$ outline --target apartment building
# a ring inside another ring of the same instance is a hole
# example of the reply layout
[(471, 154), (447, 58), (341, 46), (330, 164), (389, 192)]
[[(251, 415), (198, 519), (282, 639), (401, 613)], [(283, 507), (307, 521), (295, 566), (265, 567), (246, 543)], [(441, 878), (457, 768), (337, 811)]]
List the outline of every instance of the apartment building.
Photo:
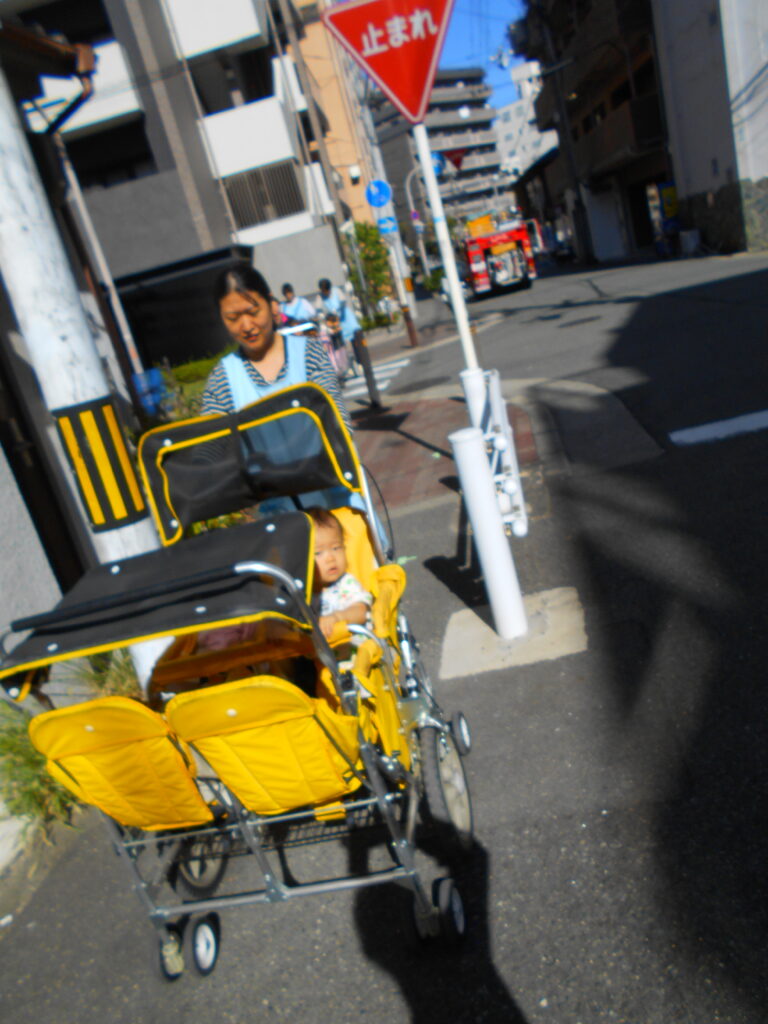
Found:
[[(335, 206), (315, 150), (307, 110), (293, 58), (286, 53), (286, 34), (277, 0), (219, 0), (215, 3), (180, 0), (60, 0), (42, 5), (19, 0), (5, 1), (26, 25), (94, 46), (97, 58), (94, 93), (64, 125), (63, 138), (89, 214), (114, 278), (123, 278), (238, 246), (252, 247), (256, 265), (264, 268), (276, 288), (289, 273), (299, 291), (313, 288), (318, 276), (341, 275), (339, 252), (331, 222)], [(39, 131), (72, 95), (73, 86), (51, 78), (41, 102), (26, 109), (31, 126)], [(301, 33), (301, 20), (294, 6), (288, 3), (295, 30)]]
[(376, 176), (361, 107), (365, 84), (358, 69), (330, 35), (320, 20), (321, 11), (329, 4), (324, 0), (296, 0), (305, 30), (299, 45), (304, 62), (313, 81), (313, 90), (328, 121), (325, 143), (345, 217), (357, 221), (371, 223), (375, 220), (374, 213), (365, 198), (365, 187)]
[(556, 150), (558, 145), (557, 131), (552, 130), (540, 132), (536, 120), (535, 101), (542, 88), (540, 65), (538, 61), (529, 61), (513, 67), (510, 72), (511, 78), (518, 91), (518, 100), (497, 109), (496, 131), (502, 171), (509, 173), (516, 179), (523, 178), (529, 170)]
[[(554, 71), (543, 78), (543, 86), (536, 100), (537, 123), (540, 130), (558, 130), (561, 151), (544, 173), (552, 220), (565, 210), (577, 221), (579, 208), (585, 212), (590, 234), (577, 234), (577, 241), (599, 260), (619, 259), (655, 244), (649, 194), (672, 179), (672, 169), (668, 158), (653, 34), (653, 22), (650, 0), (545, 0), (530, 7), (524, 20), (513, 27), (512, 42), (516, 51)], [(562, 124), (563, 111), (568, 124)]]
[[(490, 103), (491, 89), (485, 82), (483, 68), (438, 69), (425, 120), (431, 150), (446, 156), (446, 170), (440, 182), (440, 189), (447, 216), (460, 220), (491, 208), (503, 209), (515, 201), (512, 177), (501, 172), (501, 157), (493, 124), (497, 112)], [(371, 101), (376, 129), (389, 181), (393, 187), (398, 219), (403, 223), (409, 222), (409, 209), (404, 185), (406, 177), (417, 165), (409, 125), (383, 96), (376, 96)], [(414, 181), (413, 197), (423, 215), (423, 199), (419, 197), (418, 184)]]

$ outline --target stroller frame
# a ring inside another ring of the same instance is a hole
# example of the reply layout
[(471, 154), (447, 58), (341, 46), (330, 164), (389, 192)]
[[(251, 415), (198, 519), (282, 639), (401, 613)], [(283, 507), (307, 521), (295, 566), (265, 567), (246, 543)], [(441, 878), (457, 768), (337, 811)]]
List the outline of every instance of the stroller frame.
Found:
[[(257, 621), (254, 599), (272, 601), (265, 616), (280, 619), (287, 607), (297, 613), (290, 619), (311, 642), (318, 667), (327, 670), (335, 718), (357, 732), (354, 746), (345, 747), (317, 714), (310, 716), (342, 763), (351, 785), (336, 797), (265, 813), (247, 804), (197, 746), (195, 737), (174, 726), (174, 711), (229, 692), (278, 683), (278, 693), (296, 689), (292, 684), (263, 675), (176, 694), (155, 692), (156, 699), (170, 698), (163, 717), (148, 710), (142, 713), (163, 723), (178, 758), (190, 744), (203, 769), (186, 774), (207, 817), (189, 825), (136, 825), (100, 809), (115, 849), (132, 877), (133, 886), (158, 936), (161, 973), (170, 981), (183, 973), (184, 932), (191, 921), (193, 963), (201, 975), (211, 972), (218, 956), (221, 910), (395, 883), (412, 892), (414, 922), (418, 936), (455, 941), (464, 936), (465, 922), (461, 897), (449, 876), (436, 879), (430, 891), (416, 858), (418, 822), (434, 827), (453, 852), (471, 843), (472, 809), (461, 760), (469, 750), (469, 732), (462, 714), (448, 720), (436, 701), (407, 620), (397, 603), (392, 629), (349, 626), (370, 652), (375, 649), (376, 694), (365, 690), (375, 676), (360, 678), (358, 671), (341, 670), (308, 599), (311, 588), (311, 561), (303, 578), (287, 568), (259, 558), (223, 562), (223, 553), (234, 551), (250, 534), (230, 529), (194, 539), (195, 550), (220, 553), (201, 572), (179, 573), (183, 563), (148, 554), (136, 558), (139, 587), (120, 589), (114, 579), (124, 566), (129, 586), (130, 561), (98, 570), (111, 590), (79, 601), (74, 597), (53, 611), (12, 622), (11, 631), (36, 631), (2, 659), (0, 674), (9, 695), (18, 701), (43, 681), (50, 663), (65, 659), (67, 642), (76, 656), (84, 653), (82, 636), (127, 622), (134, 633), (122, 631), (120, 642), (88, 643), (91, 651), (115, 649), (147, 634), (144, 619), (170, 607), (182, 627), (165, 628), (156, 635), (193, 633), (206, 624)], [(301, 883), (292, 876), (285, 849), (359, 835), (374, 828), (386, 842), (393, 864), (360, 874), (337, 873)], [(261, 877), (258, 885), (224, 893), (218, 892), (230, 856), (251, 855)], [(284, 529), (290, 550), (298, 524), (311, 551), (314, 528), (306, 517), (295, 513), (246, 528), (274, 539)], [(364, 502), (371, 551), (382, 561), (374, 514), (362, 469), (357, 465), (357, 490)], [(390, 710), (390, 731), (365, 717), (385, 704)], [(349, 487), (350, 473), (345, 467), (357, 462), (353, 446), (335, 479)], [(171, 503), (176, 493), (163, 481), (154, 493)], [(183, 617), (205, 611), (208, 620), (185, 627)], [(186, 893), (168, 898), (167, 887), (180, 888)], [(55, 776), (67, 785), (65, 762)], [(48, 643), (53, 629), (67, 641)], [(102, 698), (90, 704), (126, 701), (122, 698)], [(200, 429), (211, 433), (210, 418), (203, 418)], [(50, 763), (58, 764), (54, 753), (44, 750)], [(285, 393), (296, 407), (294, 387)], [(162, 575), (169, 565), (176, 568), (169, 578)], [(313, 706), (321, 701), (299, 695)]]

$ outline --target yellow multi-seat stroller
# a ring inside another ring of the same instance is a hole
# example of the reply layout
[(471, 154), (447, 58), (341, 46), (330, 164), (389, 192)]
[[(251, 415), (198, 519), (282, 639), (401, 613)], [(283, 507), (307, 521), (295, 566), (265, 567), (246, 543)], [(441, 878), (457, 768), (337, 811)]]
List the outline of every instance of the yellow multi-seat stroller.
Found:
[[(215, 415), (163, 425), (141, 438), (139, 466), (164, 548), (90, 570), (51, 612), (17, 620), (10, 630), (32, 632), (2, 658), (0, 676), (9, 696), (21, 701), (32, 691), (43, 701), (51, 665), (163, 637), (172, 638), (148, 682), (144, 700), (110, 696), (45, 711), (30, 720), (29, 734), (52, 774), (81, 801), (102, 811), (159, 938), (160, 968), (169, 981), (182, 974), (187, 943), (199, 973), (209, 974), (218, 959), (221, 909), (394, 882), (410, 887), (418, 935), (458, 940), (466, 929), (461, 897), (451, 877), (440, 877), (428, 886), (416, 859), (417, 829), (459, 849), (472, 841), (472, 809), (462, 762), (471, 742), (463, 714), (447, 719), (435, 698), (400, 602), (406, 584), (402, 567), (387, 563), (365, 478), (348, 432), (326, 392), (310, 383), (284, 390), (229, 416)], [(327, 642), (312, 611), (314, 523), (299, 507), (329, 500), (343, 525), (349, 569), (374, 596), (371, 627), (339, 625)], [(389, 863), (360, 875), (338, 873), (299, 883), (285, 864), (286, 849), (352, 836), (365, 829), (379, 831), (388, 845)], [(184, 537), (192, 524), (259, 504), (267, 513), (249, 522)], [(259, 885), (232, 890), (223, 879), (232, 856), (249, 854), (259, 873)], [(237, 642), (220, 650), (198, 644), (202, 632), (246, 625)], [(352, 669), (341, 669), (334, 652), (348, 643), (356, 633)], [(293, 511), (279, 510), (288, 498)]]

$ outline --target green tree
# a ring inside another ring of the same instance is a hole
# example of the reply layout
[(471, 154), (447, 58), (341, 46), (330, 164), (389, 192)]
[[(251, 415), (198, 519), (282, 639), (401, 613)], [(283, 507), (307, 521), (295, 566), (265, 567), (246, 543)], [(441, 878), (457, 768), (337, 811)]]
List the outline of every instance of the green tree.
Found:
[(347, 261), (350, 271), (350, 276), (356, 292), (362, 298), (367, 294), (371, 311), (375, 312), (378, 303), (383, 296), (392, 292), (387, 250), (376, 225), (355, 221), (355, 237), (366, 284), (360, 281), (357, 262), (353, 254), (349, 254)]

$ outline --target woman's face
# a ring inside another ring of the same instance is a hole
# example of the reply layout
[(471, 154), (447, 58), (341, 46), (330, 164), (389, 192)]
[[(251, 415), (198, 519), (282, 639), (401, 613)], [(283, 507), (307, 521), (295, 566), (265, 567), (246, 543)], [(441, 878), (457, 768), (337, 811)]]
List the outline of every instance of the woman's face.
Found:
[(227, 330), (235, 341), (240, 345), (247, 357), (260, 360), (270, 349), (274, 341), (275, 317), (277, 313), (277, 304), (252, 291), (230, 293), (220, 300), (219, 306), (222, 319)]

